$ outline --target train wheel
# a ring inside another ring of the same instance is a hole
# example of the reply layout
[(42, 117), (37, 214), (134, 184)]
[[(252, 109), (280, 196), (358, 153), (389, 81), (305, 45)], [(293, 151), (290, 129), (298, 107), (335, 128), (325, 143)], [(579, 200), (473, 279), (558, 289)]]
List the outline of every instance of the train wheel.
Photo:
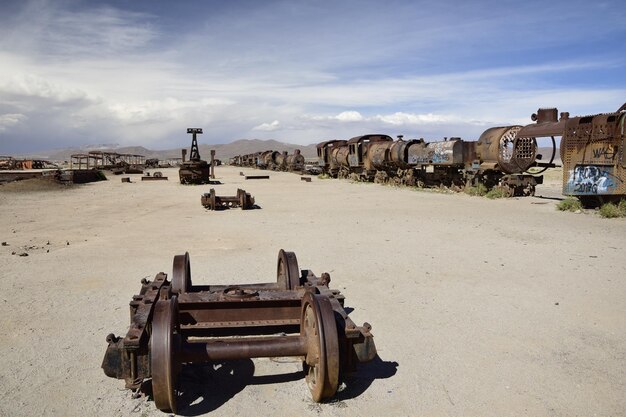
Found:
[(286, 251), (282, 249), (278, 253), (277, 281), (280, 288), (288, 290), (291, 290), (300, 285), (300, 271), (295, 253)]
[(190, 267), (190, 258), (187, 251), (184, 255), (178, 255), (174, 256), (173, 264), (172, 283), (172, 292), (179, 294), (188, 292), (192, 286)]
[(339, 363), (340, 357), (336, 322), (330, 301), (326, 296), (306, 293), (302, 301), (301, 335), (306, 337), (308, 349), (303, 365), (306, 381), (314, 401), (319, 402), (334, 396), (337, 390), (339, 381)]
[(162, 411), (176, 413), (177, 384), (179, 367), (177, 356), (178, 339), (179, 335), (178, 328), (178, 308), (177, 297), (175, 296), (168, 300), (160, 300), (156, 303), (152, 322), (151, 351), (152, 389), (156, 407)]

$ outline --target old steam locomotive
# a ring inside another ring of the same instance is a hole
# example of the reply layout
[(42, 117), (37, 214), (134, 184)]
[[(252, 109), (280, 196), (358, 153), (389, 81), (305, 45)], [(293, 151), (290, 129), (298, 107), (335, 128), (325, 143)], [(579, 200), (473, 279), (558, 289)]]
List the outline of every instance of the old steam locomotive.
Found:
[(303, 172), (305, 165), (305, 158), (297, 148), (290, 156), (287, 151), (282, 152), (278, 151), (270, 150), (243, 155), (235, 156), (230, 162), (231, 165), (246, 167), (250, 167), (278, 171)]
[(575, 117), (570, 118), (568, 112), (563, 112), (557, 121), (557, 108), (541, 109), (530, 117), (537, 123), (526, 126), (518, 134), (519, 138), (538, 137), (551, 137), (554, 144), (556, 137), (561, 136), (560, 154), (563, 165), (563, 195), (579, 197), (584, 206), (593, 207), (606, 202), (616, 201), (626, 197), (626, 138), (624, 127), (626, 116), (626, 102), (617, 112)]
[(327, 174), (333, 177), (348, 178), (365, 181), (386, 182), (422, 187), (443, 186), (459, 190), (466, 186), (482, 184), (488, 188), (501, 187), (510, 195), (533, 195), (537, 184), (542, 184), (543, 176), (533, 175), (527, 172), (530, 167), (552, 165), (539, 162), (542, 156), (537, 154), (537, 144), (535, 138), (518, 138), (517, 133), (523, 128), (520, 126), (488, 128), (477, 141), (465, 141), (456, 137), (434, 142), (427, 142), (422, 139), (404, 140), (401, 135), (396, 142), (388, 135), (372, 134), (355, 137), (347, 141), (341, 140), (324, 141), (316, 146), (320, 165)]

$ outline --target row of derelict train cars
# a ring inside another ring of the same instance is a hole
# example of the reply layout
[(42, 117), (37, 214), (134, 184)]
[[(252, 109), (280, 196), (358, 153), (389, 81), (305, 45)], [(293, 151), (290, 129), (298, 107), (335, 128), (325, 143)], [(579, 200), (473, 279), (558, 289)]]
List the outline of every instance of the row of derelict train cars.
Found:
[[(345, 140), (329, 140), (317, 144), (318, 166), (310, 167), (297, 149), (291, 156), (285, 152), (269, 151), (237, 156), (230, 160), (230, 165), (285, 171), (316, 173), (315, 169), (331, 177), (421, 187), (445, 187), (456, 190), (483, 185), (486, 189), (499, 188), (510, 196), (534, 196), (536, 186), (543, 182), (543, 171), (556, 167), (556, 138), (560, 136), (560, 159), (563, 165), (563, 195), (578, 197), (585, 206), (592, 206), (626, 197), (626, 160), (624, 127), (626, 116), (626, 103), (618, 111), (587, 116), (570, 117), (568, 112), (559, 113), (556, 108), (540, 109), (530, 117), (534, 123), (525, 126), (517, 125), (488, 128), (475, 142), (454, 137), (439, 141), (428, 142), (423, 139), (406, 140), (401, 136), (396, 140), (385, 134), (369, 134)], [(551, 138), (553, 152), (548, 156), (539, 153), (537, 138)]]

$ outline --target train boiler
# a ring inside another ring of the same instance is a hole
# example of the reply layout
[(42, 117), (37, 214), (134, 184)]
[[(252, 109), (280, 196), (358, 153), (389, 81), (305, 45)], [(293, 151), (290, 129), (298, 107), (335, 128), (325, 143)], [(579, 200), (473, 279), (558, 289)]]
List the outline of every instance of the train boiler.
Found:
[(373, 180), (378, 169), (383, 167), (384, 163), (389, 160), (389, 147), (393, 144), (393, 140), (389, 135), (375, 134), (370, 134), (351, 138), (347, 143), (348, 149), (347, 166), (342, 163), (339, 175), (345, 177), (349, 176), (354, 179), (369, 181)]
[(468, 183), (475, 185), (482, 183), (488, 188), (499, 187), (507, 192), (511, 196), (527, 196), (534, 195), (536, 185), (543, 183), (543, 176), (527, 173), (531, 167), (540, 166), (536, 137), (523, 134), (521, 125), (488, 128), (480, 137), (475, 146), (475, 158), (466, 170)]
[(300, 150), (296, 149), (293, 154), (287, 156), (285, 163), (287, 171), (294, 172), (303, 172), (305, 165), (305, 159)]
[[(348, 165), (347, 161), (348, 149), (346, 140), (331, 140), (320, 143), (316, 146), (318, 158), (318, 166), (321, 167), (324, 172), (334, 178), (336, 178), (342, 165), (340, 161), (343, 161), (343, 165)], [(339, 155), (340, 149), (341, 151), (341, 155)]]
[(406, 150), (403, 154), (405, 165), (411, 168), (398, 173), (405, 178), (404, 183), (419, 186), (432, 186), (463, 187), (465, 183), (464, 170), (467, 166), (475, 157), (475, 143), (464, 141), (457, 137), (428, 143), (422, 139), (409, 141), (406, 146)]

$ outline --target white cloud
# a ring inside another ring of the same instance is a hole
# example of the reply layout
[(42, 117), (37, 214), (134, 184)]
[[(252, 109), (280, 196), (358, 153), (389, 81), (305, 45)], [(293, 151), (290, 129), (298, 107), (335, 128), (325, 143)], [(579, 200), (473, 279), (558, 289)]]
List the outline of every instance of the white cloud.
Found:
[(252, 130), (261, 131), (275, 131), (280, 129), (281, 127), (281, 123), (277, 120), (272, 121), (274, 122), (268, 123), (263, 123), (253, 128)]
[(398, 112), (388, 115), (378, 115), (373, 118), (392, 125), (415, 125), (431, 123), (438, 123), (449, 122), (453, 120), (452, 117), (440, 115), (436, 115), (431, 113), (425, 114), (416, 114), (400, 112)]
[[(83, 91), (70, 85), (62, 85), (48, 80), (35, 74), (25, 73), (27, 74), (19, 74), (14, 76), (4, 84), (0, 84), (0, 92), (4, 97), (11, 96), (21, 98), (21, 102), (26, 102), (30, 99), (36, 98), (45, 100), (49, 103), (60, 104), (65, 104), (83, 101), (89, 101), (87, 94)], [(5, 101), (0, 98), (0, 102)]]
[(11, 127), (20, 124), (28, 118), (22, 114), (4, 114), (0, 116), (0, 131), (4, 131)]
[(355, 122), (362, 121), (363, 117), (359, 112), (355, 111), (345, 111), (335, 116), (336, 119), (342, 122)]

